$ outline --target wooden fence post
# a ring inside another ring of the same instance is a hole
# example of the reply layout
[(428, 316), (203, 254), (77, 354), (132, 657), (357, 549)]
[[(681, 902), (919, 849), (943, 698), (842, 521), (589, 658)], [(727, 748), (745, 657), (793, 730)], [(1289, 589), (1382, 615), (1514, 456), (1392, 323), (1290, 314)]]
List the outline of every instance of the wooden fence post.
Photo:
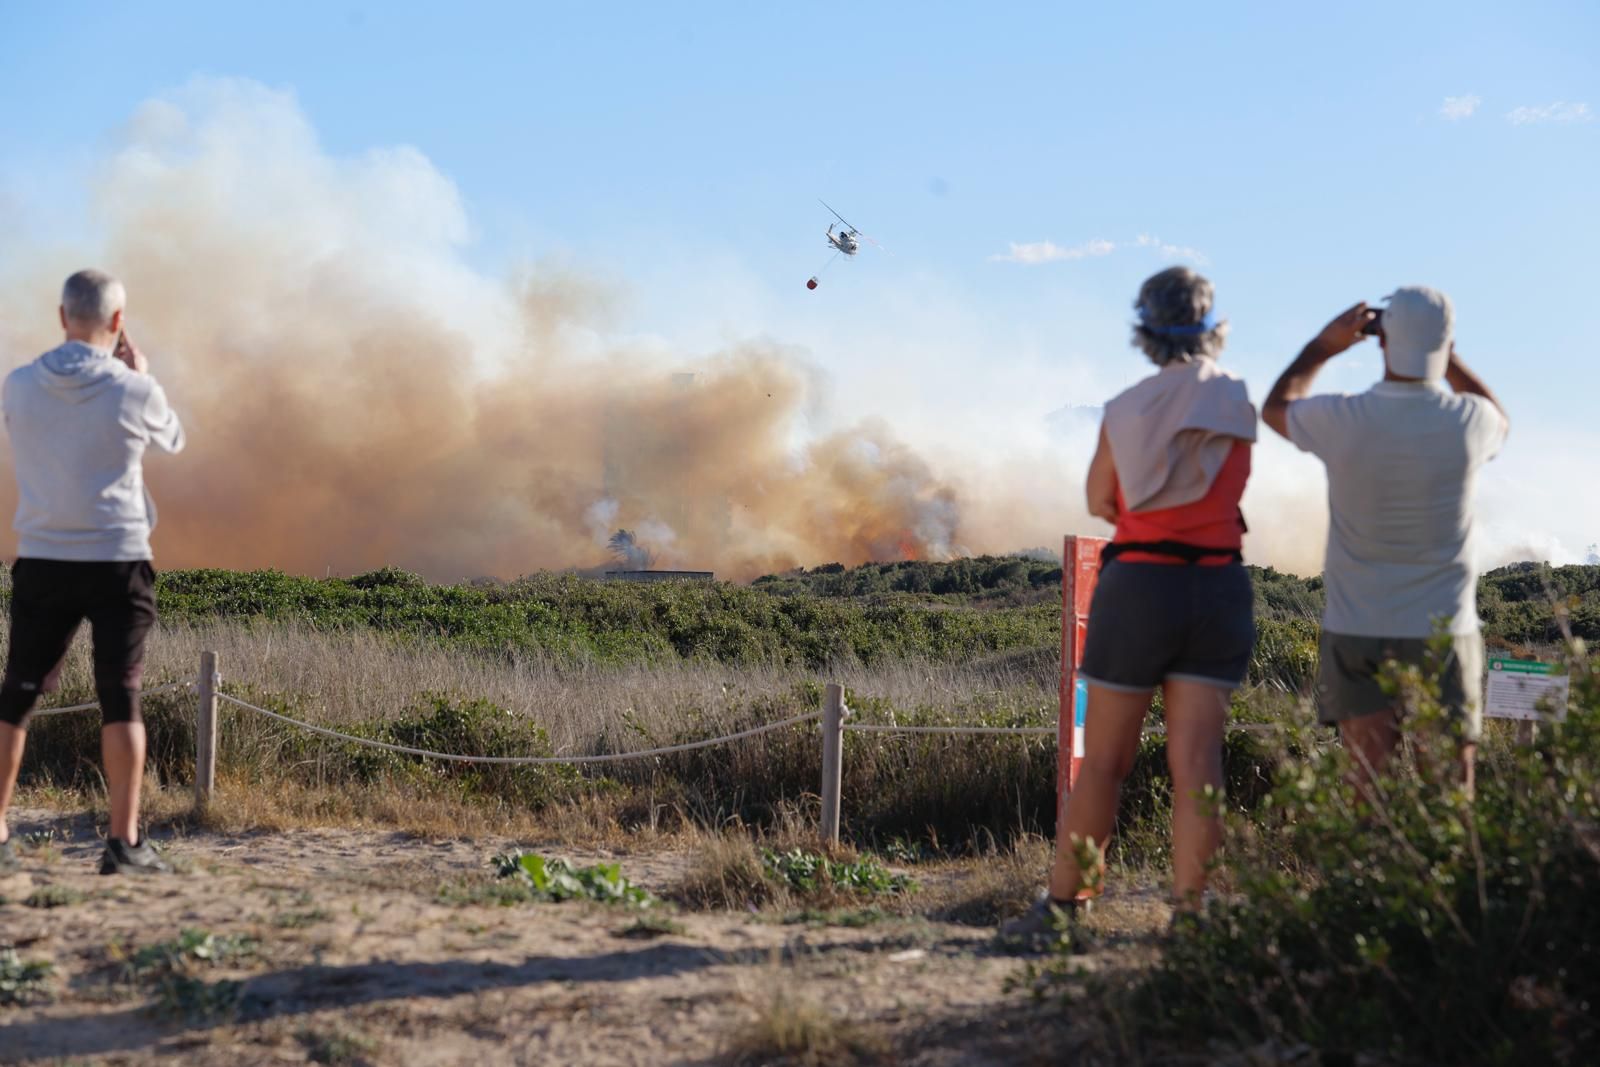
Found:
[(821, 835), (825, 843), (837, 845), (840, 837), (842, 777), (843, 722), (845, 713), (842, 684), (830, 683), (826, 686), (821, 723), (822, 736)]
[(213, 651), (203, 651), (201, 661), (197, 693), (195, 800), (196, 807), (203, 809), (211, 800), (215, 784), (218, 712), (217, 687), (220, 679), (217, 668), (217, 654)]

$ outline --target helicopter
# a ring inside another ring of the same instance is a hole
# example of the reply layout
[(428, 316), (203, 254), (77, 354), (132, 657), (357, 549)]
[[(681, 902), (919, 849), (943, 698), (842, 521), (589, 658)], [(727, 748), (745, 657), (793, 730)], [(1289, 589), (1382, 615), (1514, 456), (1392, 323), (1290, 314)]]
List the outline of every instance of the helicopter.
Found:
[[(835, 224), (829, 224), (826, 236), (829, 246), (833, 248), (835, 253), (824, 267), (824, 271), (836, 260), (839, 255), (854, 256), (859, 252), (862, 239), (881, 249), (883, 247), (870, 237), (863, 234), (836, 211), (819, 199), (819, 201), (838, 221), (837, 230)], [(814, 275), (807, 280), (806, 286), (808, 290), (815, 290), (819, 284), (818, 276)]]

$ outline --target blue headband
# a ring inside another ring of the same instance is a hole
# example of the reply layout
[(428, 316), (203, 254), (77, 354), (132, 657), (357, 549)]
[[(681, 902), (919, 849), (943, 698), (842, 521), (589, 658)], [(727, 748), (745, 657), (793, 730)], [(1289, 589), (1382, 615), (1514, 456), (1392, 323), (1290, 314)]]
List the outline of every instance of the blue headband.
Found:
[(1148, 332), (1161, 336), (1194, 336), (1210, 332), (1215, 329), (1219, 321), (1214, 312), (1207, 312), (1199, 323), (1186, 325), (1153, 326), (1149, 322), (1149, 316), (1146, 310), (1141, 307), (1139, 313), (1141, 323)]

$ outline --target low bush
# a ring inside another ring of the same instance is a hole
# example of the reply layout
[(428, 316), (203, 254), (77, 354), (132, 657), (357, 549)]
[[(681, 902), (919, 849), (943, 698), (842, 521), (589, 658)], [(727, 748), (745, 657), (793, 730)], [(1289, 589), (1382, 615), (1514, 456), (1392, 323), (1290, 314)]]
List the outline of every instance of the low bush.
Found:
[(239, 1004), (243, 989), (242, 983), (227, 979), (212, 981), (204, 975), (211, 969), (254, 956), (259, 945), (249, 937), (216, 934), (196, 928), (184, 928), (175, 939), (146, 946), (129, 953), (118, 950), (114, 953), (121, 979), (145, 990), (154, 997), (154, 1008), (161, 1015), (186, 1020), (209, 1021), (230, 1016)]
[(23, 960), (13, 948), (0, 949), (0, 1006), (21, 1006), (47, 999), (50, 979), (54, 973), (54, 965), (46, 960)]
[[(1093, 982), (1080, 1004), (1121, 1005), (1125, 1016), (1142, 1019), (1141, 1040), (1187, 1045), (1220, 1039), (1243, 1046), (1303, 1044), (1322, 1051), (1323, 1062), (1350, 1062), (1362, 1055), (1383, 1063), (1454, 1064), (1586, 1063), (1600, 1039), (1600, 820), (1600, 676), (1591, 660), (1574, 661), (1574, 709), (1564, 723), (1544, 725), (1533, 748), (1502, 747), (1483, 762), (1475, 798), (1446, 779), (1455, 742), (1438, 723), (1437, 686), (1413, 670), (1396, 679), (1414, 713), (1417, 758), (1384, 778), (1371, 804), (1347, 785), (1348, 766), (1336, 748), (1312, 752), (1287, 766), (1255, 821), (1236, 820), (1227, 863), (1237, 893), (1214, 902), (1197, 922), (1179, 924), (1156, 965), (1120, 988), (1115, 980)], [(1070, 964), (1063, 963), (1060, 979), (1071, 987)]]
[(125, 976), (131, 980), (178, 971), (194, 965), (216, 965), (228, 960), (253, 954), (256, 946), (250, 938), (217, 935), (201, 929), (184, 928), (176, 939), (156, 943), (136, 950), (124, 960)]
[[(424, 751), (495, 757), (541, 758), (555, 756), (546, 730), (530, 720), (482, 699), (459, 699), (443, 694), (424, 694), (414, 706), (397, 718), (357, 726), (351, 733), (391, 744)], [(365, 780), (391, 775), (416, 778), (439, 784), (463, 796), (492, 797), (507, 805), (535, 811), (571, 795), (584, 779), (574, 766), (561, 764), (533, 765), (464, 763), (346, 744), (354, 773)]]
[(64, 885), (47, 885), (34, 890), (23, 902), (25, 906), (40, 909), (52, 909), (71, 906), (81, 903), (87, 898), (85, 893), (72, 887)]
[(834, 860), (822, 854), (798, 848), (781, 851), (762, 849), (762, 863), (768, 874), (795, 892), (804, 895), (828, 892), (868, 895), (906, 893), (915, 889), (915, 882), (910, 876), (893, 872), (870, 858), (850, 861)]
[(649, 892), (624, 877), (618, 864), (599, 864), (579, 868), (562, 859), (549, 859), (534, 853), (515, 852), (494, 857), (492, 862), (500, 878), (509, 879), (525, 890), (529, 900), (560, 903), (567, 900), (580, 899), (635, 908), (647, 908), (659, 903)]

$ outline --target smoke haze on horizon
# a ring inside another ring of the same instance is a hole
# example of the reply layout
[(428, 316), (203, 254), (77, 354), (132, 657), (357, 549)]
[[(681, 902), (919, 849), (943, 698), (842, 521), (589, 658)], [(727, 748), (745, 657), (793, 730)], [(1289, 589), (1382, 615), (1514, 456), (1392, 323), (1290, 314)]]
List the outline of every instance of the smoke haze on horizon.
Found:
[[(1017, 426), (1011, 435), (965, 448), (897, 435), (885, 395), (875, 417), (840, 424), (827, 378), (802, 349), (760, 337), (701, 354), (609, 335), (610, 290), (573, 272), (531, 268), (502, 279), (472, 268), (461, 254), (473, 231), (458, 191), (419, 151), (403, 147), (338, 158), (325, 151), (292, 96), (240, 80), (204, 80), (141, 105), (96, 175), (84, 241), (9, 243), (0, 256), (0, 341), (14, 366), (58, 342), (52, 310), (61, 277), (92, 262), (128, 283), (130, 333), (142, 345), (190, 432), (189, 450), (177, 458), (153, 457), (145, 469), (162, 518), (154, 539), (160, 564), (349, 574), (392, 563), (440, 580), (605, 565), (612, 535), (626, 528), (659, 566), (709, 570), (737, 580), (798, 566), (1011, 551), (1058, 544), (1062, 532), (1105, 532), (1084, 513), (1079, 486), (1097, 428), (1091, 419)], [(1320, 569), (1325, 512), (1322, 483), (1302, 464), (1258, 461), (1249, 496), (1251, 559), (1304, 573)], [(0, 480), (0, 512), (11, 513), (15, 485)]]
[[(291, 97), (244, 81), (204, 82), (141, 106), (95, 184), (98, 247), (28, 249), (7, 266), (3, 341), (18, 363), (56, 342), (48, 303), (65, 273), (92, 259), (124, 278), (130, 294), (129, 331), (147, 352), (189, 430), (190, 448), (178, 458), (151, 457), (146, 474), (162, 514), (155, 541), (162, 564), (348, 573), (393, 563), (442, 579), (605, 564), (614, 531), (631, 528), (662, 566), (699, 566), (739, 579), (809, 563), (950, 555), (964, 550), (957, 491), (882, 423), (867, 422), (816, 435), (807, 432), (821, 384), (800, 351), (754, 339), (705, 355), (666, 355), (603, 337), (605, 291), (567, 273), (488, 278), (466, 266), (458, 251), (471, 232), (455, 188), (413, 149), (382, 150), (348, 161), (327, 156)], [(14, 486), (6, 479), (0, 509), (14, 507)]]

